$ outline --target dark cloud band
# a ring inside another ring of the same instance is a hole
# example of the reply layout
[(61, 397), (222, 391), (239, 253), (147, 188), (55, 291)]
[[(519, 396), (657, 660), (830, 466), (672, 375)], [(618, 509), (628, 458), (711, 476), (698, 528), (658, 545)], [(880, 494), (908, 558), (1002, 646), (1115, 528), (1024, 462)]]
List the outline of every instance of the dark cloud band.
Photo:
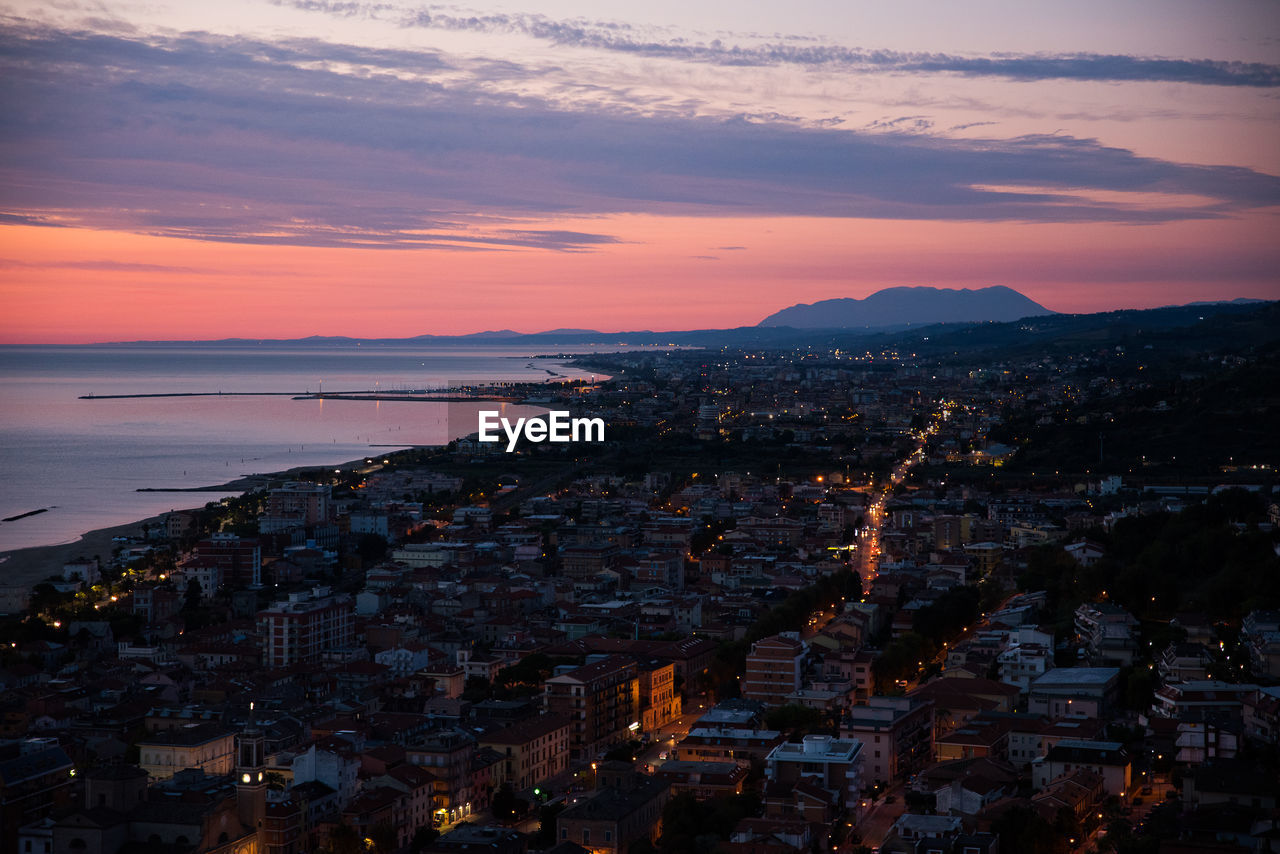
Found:
[(428, 7), (407, 13), (390, 4), (307, 0), (277, 0), (283, 4), (310, 11), (347, 16), (383, 17), (405, 26), (488, 33), (516, 33), (555, 44), (649, 57), (727, 66), (758, 66), (791, 65), (872, 73), (881, 72), (994, 77), (1020, 81), (1066, 80), (1090, 81), (1159, 82), (1271, 88), (1280, 86), (1280, 66), (1268, 64), (1086, 53), (974, 56), (864, 49), (816, 43), (810, 39), (786, 38), (754, 45), (744, 37), (741, 43), (727, 44), (722, 38), (697, 43), (683, 38), (645, 38), (628, 25), (616, 22), (576, 20), (558, 21), (542, 15), (494, 13), (459, 14)]
[[(951, 140), (915, 129), (871, 133), (770, 121), (725, 120), (622, 111), (575, 112), (536, 98), (503, 94), (460, 73), (434, 78), (434, 70), (457, 70), (455, 60), (437, 53), (333, 46), (305, 39), (271, 42), (196, 34), (146, 39), (10, 27), (0, 39), (0, 221), (126, 229), (151, 234), (245, 243), (364, 247), (586, 251), (618, 240), (607, 234), (526, 227), (529, 220), (632, 212), (689, 215), (767, 216), (784, 215), (950, 220), (1157, 222), (1232, 216), (1244, 210), (1280, 204), (1280, 178), (1243, 168), (1178, 164), (1068, 136), (1031, 136), (1005, 140)], [(359, 55), (359, 72), (339, 71), (319, 59)], [(510, 65), (503, 74), (540, 73)], [(415, 68), (407, 78), (390, 71)]]

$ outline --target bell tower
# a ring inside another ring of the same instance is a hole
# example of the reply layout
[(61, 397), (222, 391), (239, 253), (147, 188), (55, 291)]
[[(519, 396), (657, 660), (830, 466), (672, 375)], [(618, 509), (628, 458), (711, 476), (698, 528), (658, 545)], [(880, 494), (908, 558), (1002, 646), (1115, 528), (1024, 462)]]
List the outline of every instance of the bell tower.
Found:
[(248, 725), (236, 738), (236, 759), (235, 776), (238, 812), (241, 821), (248, 829), (259, 830), (265, 818), (266, 801), (265, 760), (264, 754), (265, 738), (256, 721), (253, 705), (251, 701)]

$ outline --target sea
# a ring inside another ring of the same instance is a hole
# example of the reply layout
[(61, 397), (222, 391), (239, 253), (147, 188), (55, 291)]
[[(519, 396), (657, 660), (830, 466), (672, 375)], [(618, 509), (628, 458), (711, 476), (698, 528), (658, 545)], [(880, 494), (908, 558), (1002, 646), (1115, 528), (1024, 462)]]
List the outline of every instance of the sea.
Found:
[[(292, 394), (350, 391), (394, 391), (496, 381), (554, 382), (591, 376), (525, 346), (223, 345), (186, 344), (61, 347), (0, 347), (0, 520), (0, 551), (72, 542), (87, 531), (132, 522), (172, 510), (199, 506), (232, 493), (139, 491), (217, 486), (246, 475), (306, 466), (333, 465), (409, 447), (439, 445), (476, 430), (475, 418), (458, 418), (458, 404), (399, 401), (294, 400)], [(108, 398), (104, 395), (219, 393), (212, 396)], [(510, 407), (506, 415), (520, 416), (541, 410)], [(244, 396), (245, 392), (288, 392), (278, 396)]]

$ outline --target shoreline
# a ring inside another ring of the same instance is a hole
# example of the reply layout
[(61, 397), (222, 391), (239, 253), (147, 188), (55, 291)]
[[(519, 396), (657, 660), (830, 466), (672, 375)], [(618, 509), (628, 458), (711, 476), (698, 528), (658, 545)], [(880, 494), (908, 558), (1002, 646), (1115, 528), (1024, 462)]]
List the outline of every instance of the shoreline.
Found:
[(61, 575), (63, 565), (82, 557), (89, 558), (97, 556), (105, 562), (110, 560), (115, 545), (112, 538), (140, 534), (144, 525), (163, 524), (163, 516), (153, 516), (141, 520), (88, 531), (72, 542), (51, 545), (31, 546), (0, 553), (0, 585), (7, 587), (23, 587), (29, 590), (53, 575)]
[[(30, 590), (53, 575), (61, 575), (63, 566), (79, 558), (99, 557), (103, 563), (109, 562), (115, 545), (114, 537), (140, 536), (144, 525), (149, 526), (163, 525), (164, 518), (173, 512), (194, 512), (202, 510), (206, 501), (197, 506), (178, 508), (165, 513), (133, 521), (91, 530), (83, 533), (73, 542), (23, 547), (0, 552), (0, 587), (21, 587)], [(300, 472), (324, 468), (357, 468), (365, 465), (364, 458), (326, 466), (300, 466), (276, 472), (247, 475), (220, 485), (172, 489), (142, 488), (138, 492), (223, 493), (243, 493), (268, 486), (273, 481), (286, 480)]]
[[(0, 588), (22, 587), (29, 590), (53, 575), (61, 575), (63, 565), (81, 557), (90, 558), (98, 556), (105, 562), (110, 560), (114, 546), (113, 537), (140, 535), (144, 525), (153, 526), (161, 523), (170, 512), (190, 512), (202, 509), (206, 501), (197, 506), (177, 508), (162, 514), (87, 531), (71, 542), (23, 547), (0, 551)], [(286, 480), (300, 472), (322, 468), (359, 468), (365, 466), (365, 457), (340, 463), (298, 466), (280, 471), (245, 475), (221, 484), (193, 487), (141, 487), (136, 492), (157, 493), (243, 493), (267, 487), (271, 482)], [(554, 366), (580, 371), (584, 370), (572, 363), (572, 359), (581, 355), (548, 354), (543, 356), (510, 356), (505, 358), (558, 360)], [(434, 446), (398, 445), (370, 446), (381, 449), (376, 454), (388, 453), (386, 449), (407, 450)], [(563, 375), (530, 385), (547, 385), (571, 379)], [(607, 375), (596, 375), (597, 382), (610, 380)]]

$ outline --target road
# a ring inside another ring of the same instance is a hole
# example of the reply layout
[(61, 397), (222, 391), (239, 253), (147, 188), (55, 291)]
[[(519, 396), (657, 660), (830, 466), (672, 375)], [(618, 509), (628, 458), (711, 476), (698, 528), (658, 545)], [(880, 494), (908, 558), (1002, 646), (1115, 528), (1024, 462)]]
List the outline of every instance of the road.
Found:
[[(904, 799), (904, 787), (899, 784), (883, 792), (881, 797), (873, 802), (853, 831), (861, 840), (860, 844), (877, 850), (883, 843), (894, 823), (906, 810)], [(892, 803), (887, 802), (892, 798)]]
[(664, 761), (660, 754), (667, 753), (668, 759), (673, 758), (674, 746), (685, 737), (707, 707), (706, 697), (698, 696), (691, 699), (682, 716), (677, 720), (660, 729), (650, 744), (640, 752), (637, 758), (637, 769), (647, 771), (647, 766), (657, 767)]
[(880, 534), (885, 521), (885, 508), (894, 488), (905, 481), (912, 467), (925, 459), (925, 451), (930, 438), (936, 433), (938, 424), (945, 416), (945, 407), (932, 416), (928, 427), (916, 435), (916, 443), (911, 452), (894, 466), (888, 478), (874, 494), (868, 507), (866, 516), (870, 523), (865, 530), (860, 546), (864, 584), (868, 588), (878, 573), (880, 550)]

